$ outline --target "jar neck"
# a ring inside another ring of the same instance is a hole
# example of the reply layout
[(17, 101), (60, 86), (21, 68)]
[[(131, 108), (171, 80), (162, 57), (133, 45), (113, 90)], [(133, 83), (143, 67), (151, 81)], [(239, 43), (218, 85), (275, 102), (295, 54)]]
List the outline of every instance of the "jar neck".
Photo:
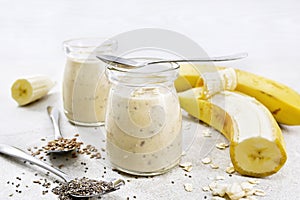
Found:
[[(135, 86), (158, 85), (173, 85), (175, 80), (178, 76), (178, 71), (180, 66), (176, 63), (163, 63), (159, 64), (151, 64), (140, 67), (133, 68), (129, 69), (121, 66), (115, 66), (109, 65), (106, 69), (106, 74), (109, 80), (114, 84), (121, 84), (129, 86)], [(148, 58), (148, 60), (156, 60), (152, 58)], [(138, 60), (140, 59), (135, 59)]]
[(106, 74), (108, 78), (111, 83), (117, 85), (121, 85), (135, 87), (142, 87), (147, 86), (151, 87), (157, 85), (161, 85), (170, 86), (168, 87), (174, 86), (174, 82), (175, 80), (178, 76), (178, 70), (172, 70), (159, 73), (134, 73), (115, 71), (107, 68), (106, 70)]
[(67, 57), (71, 59), (84, 60), (93, 60), (91, 61), (97, 60), (96, 55), (103, 54), (109, 54), (114, 52), (117, 48), (117, 42), (113, 40), (102, 38), (80, 38), (78, 39), (74, 39), (66, 41), (63, 44), (64, 51)]

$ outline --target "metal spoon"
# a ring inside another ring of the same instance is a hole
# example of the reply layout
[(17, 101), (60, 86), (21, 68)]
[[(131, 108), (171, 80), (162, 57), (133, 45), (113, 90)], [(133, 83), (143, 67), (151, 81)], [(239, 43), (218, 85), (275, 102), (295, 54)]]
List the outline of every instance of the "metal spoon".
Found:
[[(54, 138), (55, 140), (59, 140), (59, 139), (63, 138), (63, 137), (60, 130), (59, 125), (60, 114), (58, 109), (56, 107), (48, 106), (47, 109), (49, 115), (53, 125), (54, 131)], [(65, 148), (61, 150), (48, 150), (49, 153), (67, 153), (75, 150), (76, 149), (75, 147), (70, 149), (71, 148), (65, 149)]]
[[(34, 157), (15, 147), (4, 144), (0, 144), (0, 153), (17, 158), (17, 159), (24, 160), (43, 168), (49, 171), (58, 176), (66, 182), (69, 182), (75, 179), (70, 178), (68, 175), (61, 171), (57, 169), (52, 167), (38, 159)], [(125, 181), (121, 179), (114, 179), (114, 180), (110, 182), (113, 186), (113, 190), (103, 191), (102, 193), (91, 195), (82, 196), (78, 195), (70, 194), (71, 196), (81, 198), (94, 197), (101, 196), (119, 189), (121, 186), (125, 184)]]
[(137, 68), (145, 66), (145, 65), (162, 63), (175, 62), (211, 62), (228, 61), (240, 59), (247, 57), (249, 55), (246, 53), (240, 53), (236, 54), (225, 56), (216, 57), (204, 58), (180, 59), (164, 60), (146, 61), (142, 62), (140, 61), (136, 61), (132, 59), (124, 58), (116, 56), (110, 55), (101, 55), (95, 56), (99, 59), (104, 62), (108, 64), (115, 65), (117, 65), (121, 67), (129, 69), (132, 68)]

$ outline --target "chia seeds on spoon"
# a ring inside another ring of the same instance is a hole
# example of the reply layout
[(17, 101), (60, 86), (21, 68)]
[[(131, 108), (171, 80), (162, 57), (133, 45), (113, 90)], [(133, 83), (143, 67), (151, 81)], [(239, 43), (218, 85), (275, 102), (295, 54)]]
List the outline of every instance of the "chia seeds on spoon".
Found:
[(101, 181), (90, 179), (89, 179), (85, 177), (78, 179), (74, 179), (67, 183), (62, 184), (52, 189), (52, 192), (57, 195), (58, 195), (59, 199), (60, 200), (69, 200), (78, 199), (71, 196), (70, 194), (74, 195), (83, 196), (91, 196), (103, 193), (107, 191), (113, 190), (114, 188), (113, 184), (110, 182)]

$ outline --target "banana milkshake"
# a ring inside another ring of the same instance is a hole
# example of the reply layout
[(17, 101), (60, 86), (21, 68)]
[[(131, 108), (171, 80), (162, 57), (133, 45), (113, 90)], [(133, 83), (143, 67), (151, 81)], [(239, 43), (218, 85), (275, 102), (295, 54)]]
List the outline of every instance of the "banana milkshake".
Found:
[(104, 53), (105, 54), (112, 53), (116, 47), (116, 42), (112, 40), (105, 40), (102, 38), (84, 38), (82, 39), (75, 39), (64, 42), (64, 49), (67, 56), (67, 59), (64, 72), (63, 87), (63, 102), (65, 114), (69, 121), (77, 125), (90, 126), (97, 126), (103, 124), (105, 119), (106, 105), (108, 93), (110, 88), (110, 84), (105, 74), (105, 70), (106, 64), (96, 58), (96, 55)]
[(107, 96), (109, 91), (110, 85), (104, 73), (105, 67), (100, 61), (94, 60), (90, 61), (86, 60), (84, 61), (80, 60), (68, 59), (66, 65), (64, 76), (63, 91), (63, 98), (65, 113), (68, 119), (72, 122), (86, 124), (92, 124), (97, 122), (101, 122), (105, 120), (105, 115)]
[(139, 87), (135, 87), (119, 84), (110, 90), (108, 107), (107, 108), (106, 121), (107, 143), (106, 150), (111, 163), (115, 168), (128, 173), (139, 175), (154, 175), (164, 173), (174, 166), (178, 164), (182, 151), (182, 141), (181, 126), (182, 118), (180, 106), (173, 82), (165, 85), (161, 84), (155, 85), (143, 85)]

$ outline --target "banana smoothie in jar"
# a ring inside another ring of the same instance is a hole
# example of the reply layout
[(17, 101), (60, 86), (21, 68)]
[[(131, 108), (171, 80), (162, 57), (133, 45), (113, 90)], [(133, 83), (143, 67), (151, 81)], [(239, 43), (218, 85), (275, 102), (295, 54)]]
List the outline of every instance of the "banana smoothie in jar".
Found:
[(107, 40), (100, 38), (84, 38), (82, 39), (76, 39), (65, 41), (63, 44), (67, 59), (65, 67), (63, 82), (63, 98), (64, 112), (69, 121), (75, 124), (85, 126), (95, 126), (102, 125), (105, 120), (106, 105), (108, 93), (110, 88), (110, 84), (105, 74), (105, 68), (106, 64), (97, 59), (95, 55), (102, 54), (109, 54), (116, 50), (116, 42), (112, 40)]
[(106, 148), (109, 159), (112, 165), (117, 169), (124, 172), (136, 175), (155, 175), (164, 173), (179, 163), (182, 152), (182, 136), (181, 129), (182, 119), (181, 110), (174, 85), (174, 81), (178, 73), (179, 65), (172, 63), (149, 65), (141, 68), (129, 70), (110, 65), (107, 69), (107, 75), (112, 84), (108, 99), (105, 128), (107, 136)]

